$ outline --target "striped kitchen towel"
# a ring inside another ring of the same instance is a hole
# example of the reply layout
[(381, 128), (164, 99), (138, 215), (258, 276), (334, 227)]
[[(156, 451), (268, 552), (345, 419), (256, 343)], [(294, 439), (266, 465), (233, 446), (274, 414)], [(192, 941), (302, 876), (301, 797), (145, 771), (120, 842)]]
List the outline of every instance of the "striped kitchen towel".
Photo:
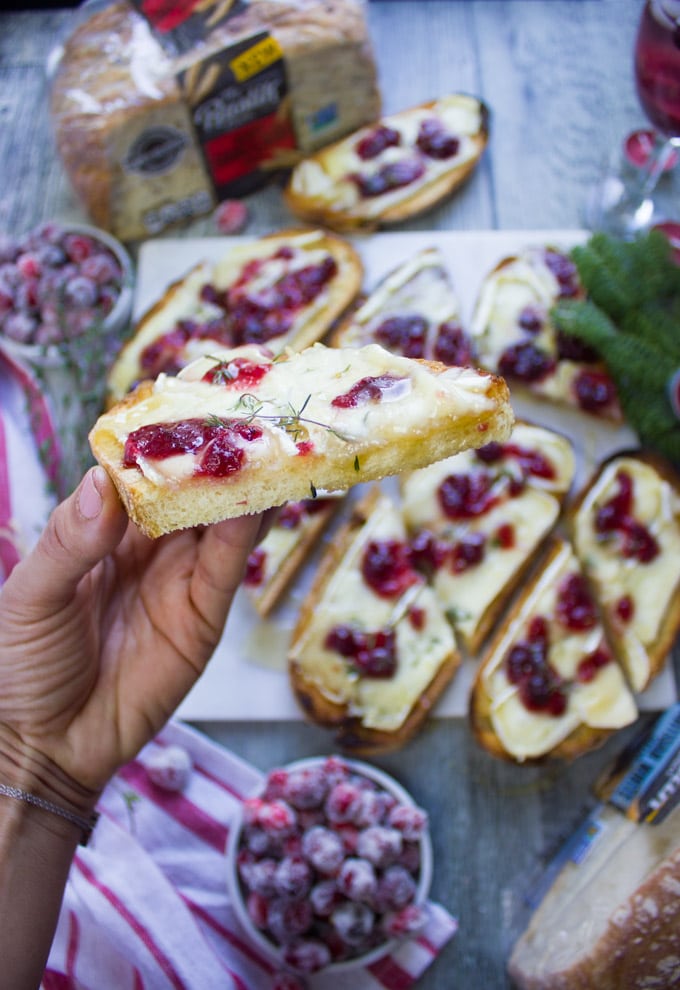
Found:
[[(99, 807), (101, 816), (88, 846), (79, 848), (72, 867), (53, 945), (41, 990), (240, 990), (273, 990), (282, 974), (246, 938), (229, 903), (225, 851), (230, 822), (243, 799), (259, 791), (264, 776), (252, 766), (184, 724), (173, 720), (136, 760), (122, 768), (104, 792)], [(455, 932), (458, 924), (441, 905), (430, 903), (428, 925), (388, 956), (366, 968), (346, 974), (310, 977), (305, 986), (318, 990), (409, 990)], [(159, 749), (170, 745), (182, 747), (191, 757), (192, 770), (182, 791), (170, 791), (153, 784), (146, 768)]]

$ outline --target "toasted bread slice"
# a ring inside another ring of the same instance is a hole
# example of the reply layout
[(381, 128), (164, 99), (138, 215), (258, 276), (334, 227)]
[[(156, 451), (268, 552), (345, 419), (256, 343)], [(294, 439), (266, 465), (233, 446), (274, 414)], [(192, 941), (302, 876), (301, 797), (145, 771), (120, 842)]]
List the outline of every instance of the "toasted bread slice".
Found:
[(394, 113), (312, 154), (294, 167), (284, 193), (285, 202), (296, 217), (342, 232), (375, 230), (421, 214), (453, 193), (473, 172), (488, 142), (489, 130), (489, 112), (485, 104), (475, 97), (464, 94), (452, 94)]
[(264, 538), (249, 556), (244, 581), (246, 594), (260, 616), (266, 617), (285, 595), (298, 572), (320, 540), (326, 528), (343, 502), (343, 497), (339, 495), (321, 495), (315, 499), (310, 498), (288, 503), (280, 512)]
[(525, 393), (556, 404), (578, 409), (594, 417), (616, 423), (623, 419), (614, 384), (602, 360), (582, 342), (558, 333), (549, 312), (560, 299), (582, 297), (584, 293), (576, 266), (565, 252), (551, 245), (528, 247), (517, 255), (504, 258), (484, 277), (474, 308), (469, 329), (481, 366), (505, 376), (515, 394)]
[(409, 565), (405, 528), (397, 506), (375, 486), (365, 495), (326, 551), (293, 632), (289, 654), (289, 670), (292, 689), (308, 719), (332, 730), (337, 744), (356, 753), (380, 752), (402, 747), (419, 729), (461, 662), (454, 634), (424, 578)]
[(612, 732), (635, 721), (637, 713), (636, 703), (608, 641), (598, 611), (570, 542), (555, 537), (540, 568), (527, 579), (521, 593), (491, 639), (476, 676), (470, 698), (470, 722), (475, 738), (492, 755), (521, 763), (552, 759), (574, 759), (601, 744)]
[(574, 477), (575, 461), (571, 440), (560, 433), (525, 422), (516, 422), (510, 440), (503, 444), (491, 444), (476, 451), (467, 451), (401, 477), (401, 492), (404, 517), (413, 542), (442, 605), (455, 628), (459, 642), (475, 655), (525, 576), (538, 551), (556, 525)]
[(601, 465), (574, 502), (569, 517), (575, 547), (600, 604), (610, 640), (622, 663), (634, 692), (642, 692), (660, 671), (680, 629), (680, 479), (670, 465), (659, 457), (641, 450), (616, 453)]
[(108, 404), (120, 400), (135, 383), (162, 373), (174, 373), (199, 356), (219, 346), (235, 346), (245, 343), (264, 343), (277, 354), (286, 347), (299, 350), (321, 339), (358, 293), (363, 277), (363, 265), (357, 252), (347, 241), (321, 230), (289, 230), (255, 239), (245, 238), (227, 251), (214, 265), (203, 260), (169, 286), (161, 298), (141, 317), (110, 370), (108, 378)]
[(439, 248), (424, 249), (409, 257), (382, 279), (363, 303), (341, 319), (329, 342), (334, 346), (362, 346), (374, 342), (404, 356), (437, 360), (446, 364), (470, 365), (473, 358), (472, 343), (462, 324), (460, 304)]
[(198, 359), (175, 377), (162, 375), (154, 382), (142, 383), (132, 394), (100, 417), (89, 434), (95, 457), (109, 472), (132, 519), (150, 536), (249, 513), (315, 495), (317, 490), (338, 491), (424, 465), (465, 448), (507, 438), (514, 418), (504, 380), (469, 368), (460, 368), (393, 355), (377, 345), (356, 349), (331, 348), (318, 344), (275, 361), (270, 352), (252, 346)]

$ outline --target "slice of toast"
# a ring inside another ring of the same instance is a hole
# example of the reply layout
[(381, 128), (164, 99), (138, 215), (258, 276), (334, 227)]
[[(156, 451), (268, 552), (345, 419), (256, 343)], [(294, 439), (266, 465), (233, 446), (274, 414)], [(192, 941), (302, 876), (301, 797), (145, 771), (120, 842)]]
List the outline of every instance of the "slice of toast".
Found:
[(317, 491), (344, 491), (360, 482), (376, 480), (424, 465), (470, 447), (507, 438), (514, 418), (504, 380), (476, 369), (455, 367), (396, 356), (376, 345), (355, 349), (330, 348), (318, 343), (300, 352), (292, 352), (277, 360), (267, 351), (252, 346), (198, 359), (175, 377), (162, 375), (156, 381), (143, 383), (129, 396), (98, 419), (89, 435), (94, 456), (109, 472), (131, 517), (148, 536), (263, 510), (290, 501), (315, 496)]
[(439, 248), (430, 247), (411, 255), (383, 278), (361, 305), (342, 318), (330, 339), (332, 346), (361, 346), (375, 342), (394, 352), (410, 357), (438, 360), (446, 364), (470, 365), (473, 361), (472, 343), (462, 324), (460, 304)]
[(289, 649), (289, 670), (292, 689), (308, 719), (332, 730), (337, 744), (358, 754), (398, 749), (416, 734), (461, 663), (453, 632), (426, 581), (409, 563), (406, 533), (400, 513), (390, 498), (374, 486), (362, 499), (326, 551), (298, 617)]
[(623, 451), (607, 458), (580, 492), (571, 509), (569, 519), (575, 547), (600, 604), (610, 640), (618, 654), (634, 692), (643, 691), (660, 671), (680, 629), (680, 479), (669, 463), (657, 456), (640, 451)]
[(467, 451), (401, 477), (403, 515), (422, 566), (431, 576), (432, 585), (457, 634), (458, 640), (472, 655), (476, 654), (535, 560), (536, 554), (556, 525), (574, 477), (575, 461), (571, 440), (558, 432), (526, 422), (516, 422), (510, 440), (501, 444), (492, 443), (475, 451)]
[(476, 675), (469, 702), (470, 724), (476, 740), (493, 755), (520, 763), (539, 761), (547, 758), (574, 759), (601, 744), (612, 732), (635, 721), (638, 709), (622, 670), (609, 643), (594, 600), (570, 542), (555, 537), (541, 566), (526, 580), (521, 593), (491, 639)]
[(489, 110), (481, 100), (466, 94), (452, 94), (392, 114), (308, 156), (294, 167), (284, 193), (285, 202), (296, 217), (341, 232), (375, 230), (419, 215), (451, 195), (474, 171), (488, 142), (489, 130)]
[(154, 378), (161, 372), (174, 374), (197, 357), (219, 346), (233, 347), (247, 342), (265, 344), (276, 353), (288, 347), (299, 350), (321, 339), (358, 293), (363, 277), (363, 265), (356, 250), (346, 241), (322, 230), (288, 230), (256, 239), (246, 238), (231, 246), (215, 264), (202, 261), (168, 287), (162, 297), (142, 316), (114, 362), (108, 377), (108, 405), (119, 400), (141, 379)]

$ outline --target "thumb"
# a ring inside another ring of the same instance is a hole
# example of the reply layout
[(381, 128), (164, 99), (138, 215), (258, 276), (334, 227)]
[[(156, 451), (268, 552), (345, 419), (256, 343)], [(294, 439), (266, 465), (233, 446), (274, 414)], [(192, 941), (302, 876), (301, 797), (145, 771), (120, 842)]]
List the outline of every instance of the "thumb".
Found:
[(12, 572), (7, 584), (18, 582), (27, 606), (36, 605), (42, 610), (61, 606), (70, 599), (77, 584), (91, 569), (117, 547), (126, 531), (128, 519), (111, 479), (102, 467), (96, 466), (89, 470), (73, 494), (54, 509), (34, 549)]

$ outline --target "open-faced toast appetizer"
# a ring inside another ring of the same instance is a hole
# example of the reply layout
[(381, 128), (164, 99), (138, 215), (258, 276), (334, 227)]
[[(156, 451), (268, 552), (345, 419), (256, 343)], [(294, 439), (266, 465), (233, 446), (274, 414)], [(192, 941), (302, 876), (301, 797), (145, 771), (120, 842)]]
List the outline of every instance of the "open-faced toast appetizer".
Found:
[(296, 217), (340, 231), (370, 231), (405, 220), (422, 213), (452, 194), (473, 172), (487, 144), (489, 132), (489, 111), (477, 97), (464, 94), (451, 94), (387, 116), (312, 154), (294, 167), (284, 193), (287, 206)]
[(460, 643), (475, 654), (535, 559), (536, 553), (556, 525), (574, 476), (575, 462), (572, 444), (563, 434), (528, 423), (518, 421), (508, 442), (489, 444), (475, 451), (467, 451), (401, 477), (402, 510), (411, 538), (415, 560), (429, 575), (439, 599), (455, 629)]
[(343, 501), (340, 495), (319, 494), (317, 498), (310, 498), (287, 503), (280, 511), (262, 541), (250, 553), (244, 578), (244, 588), (249, 599), (261, 617), (267, 616), (286, 593), (299, 570), (322, 537), (323, 533)]
[(198, 359), (175, 376), (163, 375), (144, 383), (98, 419), (89, 434), (93, 454), (109, 472), (132, 519), (150, 536), (250, 513), (315, 495), (319, 491), (338, 491), (424, 465), (472, 446), (507, 439), (514, 418), (505, 381), (488, 373), (397, 356), (374, 344), (363, 348), (331, 348), (318, 343), (300, 352), (291, 352), (277, 359), (265, 348), (249, 345)]
[(360, 306), (342, 319), (330, 339), (332, 346), (360, 346), (370, 343), (377, 343), (396, 353), (415, 358), (435, 359), (449, 365), (467, 365), (472, 363), (473, 356), (472, 343), (462, 324), (459, 302), (441, 252), (436, 248), (427, 248), (408, 258), (384, 277)]
[(638, 451), (618, 453), (605, 461), (582, 491), (569, 514), (574, 543), (601, 607), (610, 640), (622, 663), (633, 690), (641, 692), (659, 672), (680, 629), (680, 480), (668, 463), (656, 456)]
[(525, 582), (521, 593), (490, 642), (477, 673), (470, 698), (470, 723), (477, 741), (493, 755), (520, 763), (550, 758), (572, 759), (592, 749), (616, 730), (633, 722), (637, 716), (636, 703), (609, 643), (596, 604), (570, 542), (555, 537), (542, 566)]
[(265, 344), (276, 353), (288, 347), (299, 350), (321, 339), (359, 291), (363, 276), (363, 264), (354, 248), (342, 239), (321, 230), (289, 230), (261, 238), (245, 239), (229, 249), (217, 263), (200, 262), (167, 289), (163, 296), (143, 315), (112, 366), (108, 380), (109, 403), (121, 399), (139, 380), (153, 378), (162, 372), (174, 374), (197, 357), (218, 346), (231, 347), (249, 343)]
[(411, 566), (405, 528), (398, 507), (375, 485), (355, 508), (352, 515), (327, 549), (294, 629), (289, 654), (289, 671), (293, 691), (308, 719), (333, 730), (336, 741), (344, 748), (361, 754), (399, 748), (412, 738), (457, 670), (460, 660), (453, 632), (425, 578)]
[(530, 247), (513, 256), (505, 258), (485, 276), (476, 301), (469, 328), (481, 366), (504, 376), (514, 393), (523, 391), (554, 403), (578, 409), (595, 417), (617, 423), (623, 420), (614, 383), (604, 363), (592, 349), (576, 338), (557, 331), (551, 317), (551, 310), (559, 300), (582, 297), (584, 293), (576, 266), (567, 253), (548, 245), (541, 247)]

